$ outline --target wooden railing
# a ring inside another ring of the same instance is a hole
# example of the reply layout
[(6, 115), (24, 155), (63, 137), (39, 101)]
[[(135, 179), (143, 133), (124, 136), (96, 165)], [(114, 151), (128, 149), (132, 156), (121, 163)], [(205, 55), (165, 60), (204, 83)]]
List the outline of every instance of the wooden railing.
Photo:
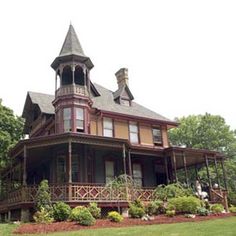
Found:
[[(154, 200), (154, 188), (129, 188), (123, 187), (116, 189), (111, 188), (103, 185), (89, 184), (76, 184), (65, 184), (64, 185), (54, 184), (49, 186), (52, 201), (57, 201), (76, 202), (80, 203), (87, 202), (128, 202), (138, 198), (143, 201), (149, 201)], [(14, 191), (8, 193), (4, 200), (0, 201), (0, 209), (8, 205), (12, 205), (22, 203), (31, 203), (35, 202), (36, 194), (37, 196), (38, 186), (36, 185), (32, 185), (30, 186), (22, 187)]]
[(60, 87), (60, 88), (56, 90), (56, 96), (62, 96), (70, 94), (75, 94), (85, 96), (83, 95), (88, 95), (86, 90), (85, 87), (85, 86), (76, 85), (71, 84), (69, 85), (64, 85)]
[(228, 198), (228, 192), (226, 190), (219, 188), (215, 189), (210, 189), (210, 198), (211, 202), (216, 203), (222, 203), (222, 204), (227, 212), (228, 210), (228, 201), (227, 196)]

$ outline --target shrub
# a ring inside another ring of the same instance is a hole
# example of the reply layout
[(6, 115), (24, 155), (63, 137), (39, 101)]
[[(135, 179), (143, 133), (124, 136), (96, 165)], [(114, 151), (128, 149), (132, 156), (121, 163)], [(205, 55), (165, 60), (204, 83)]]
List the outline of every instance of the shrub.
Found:
[(95, 223), (95, 219), (86, 207), (80, 206), (77, 207), (73, 209), (72, 210), (70, 218), (71, 220), (76, 221), (80, 224), (82, 225), (89, 226), (94, 224)]
[(41, 208), (41, 209), (36, 212), (33, 217), (33, 219), (34, 219), (36, 223), (49, 223), (53, 222), (53, 218), (51, 216), (50, 212), (46, 209), (42, 207)]
[(153, 202), (149, 202), (145, 207), (145, 212), (149, 215), (156, 215), (160, 214), (165, 213), (165, 209), (164, 204), (162, 201), (151, 201)]
[(108, 213), (108, 219), (110, 219), (110, 221), (115, 222), (119, 222), (123, 221), (123, 216), (119, 214), (119, 213), (115, 211), (112, 211)]
[(236, 206), (231, 206), (229, 209), (230, 212), (232, 213), (236, 213)]
[(168, 205), (168, 210), (173, 209), (175, 209), (176, 212), (181, 213), (187, 213), (194, 214), (196, 213), (198, 208), (201, 207), (201, 202), (198, 198), (191, 196), (188, 197), (184, 196), (185, 197), (181, 197), (170, 199)]
[(97, 205), (97, 203), (90, 203), (87, 209), (89, 210), (89, 211), (95, 219), (99, 219), (101, 216), (101, 207), (100, 209)]
[(183, 187), (180, 183), (173, 183), (175, 184), (170, 184), (166, 186), (164, 185), (159, 185), (155, 190), (155, 194), (157, 198), (163, 201), (165, 201), (171, 198), (173, 198), (185, 196), (192, 196), (193, 194), (193, 192), (191, 188), (187, 188)]
[(52, 211), (52, 206), (50, 192), (48, 184), (48, 180), (42, 180), (40, 183), (36, 196), (36, 209), (39, 211), (41, 211), (41, 208), (43, 208), (49, 212)]
[(71, 210), (71, 213), (69, 218), (73, 221), (78, 221), (79, 215), (81, 210), (83, 210), (87, 208), (83, 206), (78, 206), (74, 208)]
[(209, 209), (208, 211), (207, 209), (203, 207), (199, 207), (197, 210), (197, 214), (201, 216), (205, 216), (209, 215), (210, 211), (209, 213)]
[(143, 208), (144, 210), (144, 205), (141, 201), (140, 199), (137, 199), (131, 204), (139, 208)]
[(68, 219), (71, 213), (71, 209), (69, 205), (63, 202), (58, 202), (53, 205), (53, 216), (56, 221), (64, 221)]
[(131, 204), (129, 209), (129, 213), (132, 219), (133, 218), (142, 218), (145, 214), (145, 212), (143, 208), (135, 206), (136, 205)]
[(167, 210), (166, 212), (166, 216), (171, 217), (175, 216), (176, 213), (175, 210)]
[(223, 210), (224, 212), (224, 208), (222, 204), (213, 204), (211, 207), (211, 211), (214, 213), (222, 213)]

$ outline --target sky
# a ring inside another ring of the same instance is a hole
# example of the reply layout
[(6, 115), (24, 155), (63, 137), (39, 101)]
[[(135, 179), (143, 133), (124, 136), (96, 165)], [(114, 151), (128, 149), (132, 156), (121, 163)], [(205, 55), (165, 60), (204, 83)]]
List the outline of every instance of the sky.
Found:
[(27, 92), (30, 91), (54, 94), (54, 84), (55, 74), (50, 65), (58, 55), (71, 22), (75, 29), (85, 54), (90, 57), (95, 66), (91, 71), (91, 81), (113, 90), (117, 89), (115, 74), (120, 68), (125, 67), (129, 69), (129, 87), (137, 102), (171, 119), (178, 117), (208, 113), (223, 116), (232, 129), (236, 129), (235, 85), (236, 71), (236, 1), (200, 0), (173, 1), (145, 0), (98, 0), (89, 0), (83, 1), (75, 0), (9, 0), (0, 2), (0, 97), (3, 101), (3, 105), (10, 107), (17, 115), (21, 116)]

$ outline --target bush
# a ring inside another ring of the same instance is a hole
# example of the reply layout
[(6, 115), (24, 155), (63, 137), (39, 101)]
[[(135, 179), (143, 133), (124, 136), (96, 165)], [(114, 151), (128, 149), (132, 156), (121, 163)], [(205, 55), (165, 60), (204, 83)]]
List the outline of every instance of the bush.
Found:
[(50, 212), (52, 211), (52, 206), (50, 192), (48, 182), (48, 180), (42, 180), (39, 185), (39, 187), (36, 196), (36, 209), (39, 211), (41, 211), (42, 208), (47, 211)]
[(236, 206), (231, 206), (229, 209), (230, 212), (232, 213), (236, 213)]
[(170, 199), (168, 203), (168, 210), (173, 209), (175, 209), (176, 212), (181, 213), (187, 213), (194, 214), (196, 213), (198, 208), (201, 207), (201, 202), (198, 198), (191, 196), (188, 197), (184, 196), (185, 197), (181, 197)]
[(151, 201), (153, 202), (149, 202), (145, 207), (145, 212), (149, 215), (156, 215), (165, 213), (165, 209), (164, 204), (162, 201)]
[(71, 210), (71, 213), (69, 218), (73, 221), (78, 221), (79, 215), (81, 210), (83, 210), (87, 208), (83, 206), (78, 206), (74, 208)]
[(89, 211), (95, 219), (99, 219), (101, 216), (101, 207), (100, 209), (97, 205), (97, 203), (90, 203), (87, 209), (89, 210)]
[(110, 221), (115, 222), (119, 222), (123, 221), (123, 216), (121, 216), (118, 212), (114, 211), (112, 211), (108, 213), (108, 219), (110, 219)]
[(210, 212), (208, 211), (210, 210), (205, 209), (207, 208), (201, 207), (197, 209), (197, 214), (201, 216), (208, 216)]
[(163, 201), (165, 201), (171, 198), (181, 197), (186, 196), (192, 196), (193, 194), (193, 193), (192, 189), (183, 187), (180, 183), (173, 183), (175, 184), (170, 184), (166, 186), (164, 185), (159, 185), (155, 190), (155, 194), (157, 198)]
[(166, 212), (166, 216), (171, 217), (175, 216), (176, 213), (175, 210), (167, 210)]
[(46, 209), (42, 207), (41, 208), (41, 209), (34, 214), (33, 219), (34, 219), (36, 223), (49, 223), (53, 222), (53, 218), (51, 216), (50, 212)]
[(56, 221), (64, 221), (68, 219), (71, 213), (71, 209), (69, 205), (63, 202), (58, 202), (53, 205), (53, 216)]
[(224, 210), (224, 208), (222, 204), (213, 204), (211, 207), (211, 211), (214, 213), (222, 213)]
[(76, 221), (80, 224), (82, 225), (89, 226), (93, 225), (95, 223), (95, 219), (86, 207), (80, 206), (77, 207), (73, 209), (72, 208), (70, 219), (74, 221)]
[(141, 201), (140, 199), (137, 199), (131, 204), (139, 208), (143, 208), (144, 210), (144, 205)]
[(129, 209), (129, 213), (132, 219), (133, 218), (142, 218), (145, 214), (145, 212), (143, 208), (135, 206), (136, 205), (131, 204)]

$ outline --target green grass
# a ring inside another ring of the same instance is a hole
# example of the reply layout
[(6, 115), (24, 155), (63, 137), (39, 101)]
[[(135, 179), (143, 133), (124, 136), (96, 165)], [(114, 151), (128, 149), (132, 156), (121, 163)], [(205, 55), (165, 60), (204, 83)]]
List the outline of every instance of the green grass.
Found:
[[(230, 218), (214, 220), (201, 222), (191, 223), (166, 224), (164, 225), (139, 226), (123, 228), (113, 228), (90, 230), (92, 229), (78, 231), (66, 232), (47, 234), (49, 236), (101, 236), (111, 235), (114, 236), (138, 236), (143, 235), (148, 236), (152, 236), (156, 235), (161, 236), (190, 236), (188, 235), (195, 236), (236, 236), (236, 217), (230, 217)], [(10, 236), (12, 231), (15, 227), (14, 225), (6, 224), (0, 224), (0, 236)], [(33, 235), (36, 236), (36, 234)]]
[(14, 229), (18, 226), (17, 225), (11, 224), (0, 223), (0, 236), (7, 236), (12, 235), (11, 232), (15, 230)]

